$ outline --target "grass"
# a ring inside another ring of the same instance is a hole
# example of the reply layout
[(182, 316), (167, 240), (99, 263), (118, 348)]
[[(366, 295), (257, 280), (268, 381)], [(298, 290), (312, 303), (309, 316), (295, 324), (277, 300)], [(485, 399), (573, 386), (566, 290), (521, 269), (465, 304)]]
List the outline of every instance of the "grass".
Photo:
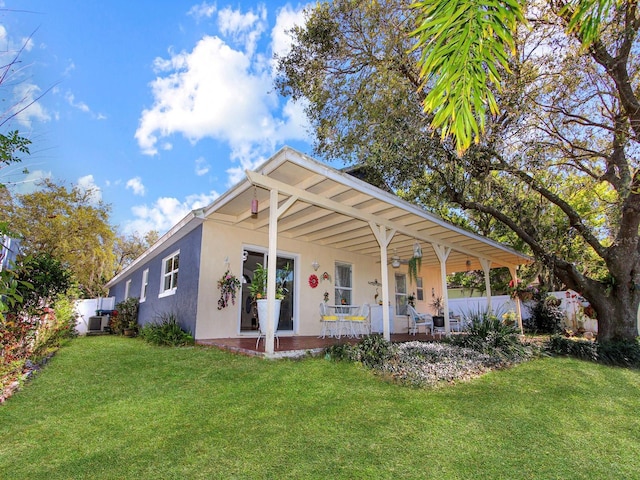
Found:
[(147, 345), (138, 339), (91, 337), (76, 339), (58, 352), (47, 367), (0, 409), (0, 479), (115, 479), (312, 478), (387, 479), (419, 478), (460, 479), (603, 479), (638, 478), (640, 455), (640, 372), (566, 359), (547, 358), (528, 362), (512, 369), (492, 373), (468, 383), (432, 390), (395, 386), (380, 379), (358, 365), (315, 359), (296, 361), (266, 361), (203, 348), (171, 349)]

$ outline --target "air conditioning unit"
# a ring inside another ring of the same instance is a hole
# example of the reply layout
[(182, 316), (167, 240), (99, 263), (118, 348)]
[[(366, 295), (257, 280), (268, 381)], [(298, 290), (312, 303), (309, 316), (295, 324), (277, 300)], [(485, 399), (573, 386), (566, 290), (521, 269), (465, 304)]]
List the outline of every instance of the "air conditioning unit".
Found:
[(92, 333), (98, 333), (107, 332), (108, 330), (109, 319), (109, 315), (103, 315), (99, 316), (91, 316), (88, 320), (88, 324), (87, 333), (91, 334)]

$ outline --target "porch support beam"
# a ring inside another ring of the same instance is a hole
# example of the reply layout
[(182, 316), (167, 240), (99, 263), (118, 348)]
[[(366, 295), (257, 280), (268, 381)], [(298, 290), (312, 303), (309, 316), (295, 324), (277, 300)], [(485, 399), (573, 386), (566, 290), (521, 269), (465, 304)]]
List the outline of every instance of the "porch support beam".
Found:
[(389, 310), (388, 305), (390, 305), (389, 301), (388, 274), (388, 265), (387, 267), (388, 255), (387, 248), (396, 232), (395, 229), (388, 230), (386, 226), (370, 221), (369, 224), (374, 235), (380, 246), (381, 273), (382, 293), (382, 300), (383, 306), (382, 310), (383, 324), (383, 336), (385, 340), (390, 341), (389, 314)]
[(487, 259), (483, 258), (478, 258), (484, 273), (485, 289), (487, 300), (487, 307), (489, 311), (492, 311), (492, 298), (490, 281), (490, 277), (491, 261)]
[(446, 278), (447, 274), (446, 265), (446, 261), (451, 251), (451, 247), (437, 244), (431, 244), (440, 262), (441, 278), (441, 285), (443, 302), (445, 326), (445, 332), (448, 336), (450, 333), (450, 322), (448, 302), (448, 297), (447, 282)]
[[(522, 312), (521, 307), (521, 303), (520, 299), (517, 295), (515, 298), (516, 311), (518, 322), (519, 329), (521, 334), (524, 334), (523, 329)], [(517, 266), (509, 266), (509, 271), (515, 286), (518, 284), (517, 270)]]
[(274, 316), (275, 310), (277, 256), (278, 224), (278, 218), (292, 206), (298, 198), (294, 196), (289, 197), (281, 206), (278, 205), (279, 193), (278, 189), (270, 189), (270, 196), (269, 221), (269, 238), (267, 268), (267, 306), (268, 310), (267, 321), (267, 325), (265, 335), (265, 353), (268, 355), (273, 355), (275, 350), (274, 346), (275, 334), (275, 320)]

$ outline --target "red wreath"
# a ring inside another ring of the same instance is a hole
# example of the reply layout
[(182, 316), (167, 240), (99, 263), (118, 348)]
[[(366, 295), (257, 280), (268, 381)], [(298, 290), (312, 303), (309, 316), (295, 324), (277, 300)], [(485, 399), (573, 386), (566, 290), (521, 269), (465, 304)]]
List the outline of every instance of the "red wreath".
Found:
[(319, 279), (318, 278), (315, 274), (311, 274), (308, 281), (309, 285), (311, 288), (315, 288), (317, 287), (319, 283)]

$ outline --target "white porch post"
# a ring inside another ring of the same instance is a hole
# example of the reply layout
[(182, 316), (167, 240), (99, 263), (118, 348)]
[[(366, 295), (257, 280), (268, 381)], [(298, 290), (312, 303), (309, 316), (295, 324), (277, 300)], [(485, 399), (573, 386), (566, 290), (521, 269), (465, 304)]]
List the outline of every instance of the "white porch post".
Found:
[(274, 354), (275, 322), (274, 314), (275, 308), (276, 276), (278, 227), (277, 223), (278, 217), (277, 207), (279, 191), (273, 188), (270, 192), (269, 225), (269, 243), (267, 265), (267, 306), (268, 310), (267, 321), (267, 330), (265, 333), (265, 353), (270, 354)]
[[(515, 298), (516, 312), (518, 320), (518, 324), (521, 334), (524, 334), (521, 307), (521, 303), (520, 299), (517, 295)], [(509, 266), (509, 270), (515, 286), (518, 282), (517, 273), (517, 267), (513, 266)]]
[(446, 261), (451, 251), (451, 247), (446, 247), (436, 244), (431, 244), (439, 260), (441, 273), (441, 285), (443, 302), (445, 325), (445, 333), (450, 335), (450, 321), (448, 303), (448, 295), (446, 275)]
[(290, 197), (279, 209), (278, 204), (279, 191), (276, 189), (270, 189), (269, 226), (269, 240), (267, 266), (267, 306), (268, 310), (267, 321), (267, 330), (265, 333), (265, 353), (269, 355), (274, 353), (275, 327), (275, 320), (274, 316), (275, 308), (276, 281), (277, 259), (278, 219), (298, 198), (294, 196)]
[(383, 306), (382, 310), (383, 318), (383, 336), (385, 340), (390, 341), (389, 314), (389, 307), (388, 269), (387, 262), (388, 261), (387, 248), (396, 231), (393, 229), (388, 231), (386, 226), (377, 224), (373, 222), (368, 222), (380, 246), (381, 270), (382, 296), (382, 300)]
[(487, 298), (487, 305), (488, 311), (492, 311), (492, 298), (490, 280), (490, 275), (491, 261), (487, 259), (483, 258), (479, 258), (480, 263), (484, 272), (485, 290)]

